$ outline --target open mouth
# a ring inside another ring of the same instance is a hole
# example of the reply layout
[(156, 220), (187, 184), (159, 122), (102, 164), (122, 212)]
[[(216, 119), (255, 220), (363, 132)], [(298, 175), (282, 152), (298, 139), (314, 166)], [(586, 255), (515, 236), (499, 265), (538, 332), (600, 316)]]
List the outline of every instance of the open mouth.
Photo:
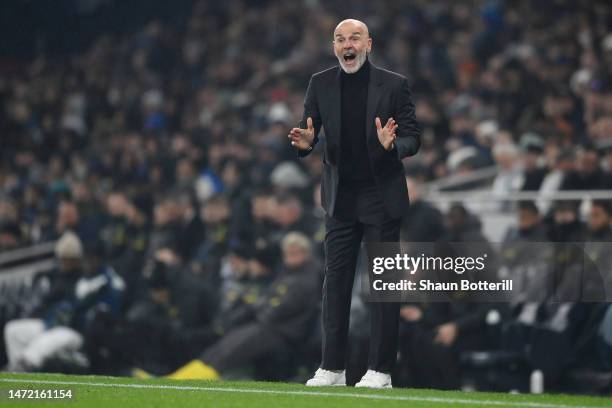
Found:
[(355, 60), (356, 58), (356, 54), (353, 52), (348, 52), (343, 55), (344, 62), (350, 62)]

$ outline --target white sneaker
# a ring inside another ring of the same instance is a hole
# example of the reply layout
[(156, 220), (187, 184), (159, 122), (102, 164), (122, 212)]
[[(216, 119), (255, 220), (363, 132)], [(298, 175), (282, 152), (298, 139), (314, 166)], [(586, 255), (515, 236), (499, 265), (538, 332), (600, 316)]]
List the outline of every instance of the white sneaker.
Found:
[(346, 384), (345, 370), (337, 371), (326, 370), (321, 368), (318, 368), (313, 377), (306, 382), (306, 386), (345, 386)]
[(378, 389), (385, 388), (392, 388), (391, 376), (388, 374), (368, 369), (362, 379), (354, 386), (360, 388), (374, 388)]

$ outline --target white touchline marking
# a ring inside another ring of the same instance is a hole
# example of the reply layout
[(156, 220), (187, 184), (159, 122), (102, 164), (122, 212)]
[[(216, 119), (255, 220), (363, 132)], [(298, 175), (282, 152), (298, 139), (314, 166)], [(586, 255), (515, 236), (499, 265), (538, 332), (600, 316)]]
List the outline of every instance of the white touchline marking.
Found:
[(431, 402), (472, 405), (491, 405), (511, 407), (542, 408), (607, 408), (602, 406), (563, 405), (546, 403), (530, 402), (508, 402), (488, 400), (473, 400), (457, 398), (402, 396), (368, 394), (350, 393), (337, 393), (318, 391), (289, 391), (214, 387), (180, 386), (157, 384), (132, 384), (112, 383), (44, 380), (0, 378), (0, 382), (13, 383), (24, 383), (58, 385), (76, 385), (96, 387), (145, 389), (161, 389), (193, 391), (244, 393), (288, 395), (321, 396), (330, 397), (345, 397), (367, 399), (422, 402)]

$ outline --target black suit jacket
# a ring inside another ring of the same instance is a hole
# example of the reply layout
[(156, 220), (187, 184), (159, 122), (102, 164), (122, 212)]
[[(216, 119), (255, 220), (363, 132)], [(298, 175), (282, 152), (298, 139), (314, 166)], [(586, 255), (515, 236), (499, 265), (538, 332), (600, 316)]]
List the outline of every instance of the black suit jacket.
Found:
[[(355, 163), (354, 165), (370, 165), (376, 182), (381, 191), (386, 210), (391, 218), (399, 218), (408, 205), (408, 194), (401, 159), (416, 154), (420, 146), (421, 129), (416, 120), (410, 89), (407, 79), (399, 74), (379, 68), (367, 60), (370, 65), (370, 74), (366, 114), (363, 124), (366, 128), (369, 163)], [(300, 128), (306, 128), (306, 119), (311, 116), (315, 130), (314, 146), (319, 140), (318, 135), (322, 126), (325, 130), (326, 141), (323, 158), (324, 167), (321, 194), (322, 205), (328, 215), (333, 216), (338, 192), (341, 133), (341, 68), (336, 66), (312, 75), (306, 94), (304, 105), (304, 114), (300, 124)], [(385, 150), (378, 139), (375, 123), (375, 117), (380, 117), (383, 127), (390, 117), (394, 118), (398, 126), (396, 134), (395, 148), (390, 151)], [(307, 156), (313, 149), (297, 151), (300, 157)]]

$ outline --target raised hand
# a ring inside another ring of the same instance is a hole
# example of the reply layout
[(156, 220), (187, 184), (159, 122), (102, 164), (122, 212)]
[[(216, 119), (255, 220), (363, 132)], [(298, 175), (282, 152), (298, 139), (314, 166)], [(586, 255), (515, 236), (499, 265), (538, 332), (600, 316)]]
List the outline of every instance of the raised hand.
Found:
[(393, 118), (389, 118), (385, 126), (383, 128), (379, 117), (375, 117), (375, 122), (377, 130), (378, 138), (380, 142), (384, 149), (388, 151), (393, 148), (393, 144), (397, 136), (396, 136), (395, 132), (398, 126)]
[(295, 128), (291, 129), (288, 135), (288, 138), (291, 139), (291, 145), (301, 150), (309, 149), (312, 145), (315, 136), (315, 132), (312, 119), (311, 117), (307, 117), (307, 129)]

